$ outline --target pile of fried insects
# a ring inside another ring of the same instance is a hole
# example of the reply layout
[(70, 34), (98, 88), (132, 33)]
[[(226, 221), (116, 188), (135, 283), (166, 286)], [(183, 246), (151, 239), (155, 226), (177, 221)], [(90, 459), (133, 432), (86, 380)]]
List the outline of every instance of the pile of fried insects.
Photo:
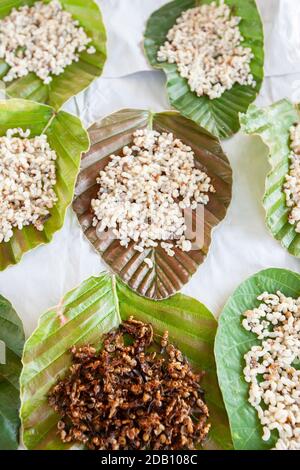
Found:
[(52, 75), (61, 75), (66, 67), (79, 60), (80, 53), (85, 51), (89, 54), (94, 54), (97, 50), (90, 44), (91, 40), (86, 34), (84, 30), (68, 11), (65, 11), (57, 0), (53, 0), (48, 3), (41, 2), (35, 2), (32, 6), (24, 5), (17, 9), (13, 8), (9, 15), (0, 20), (0, 56), (9, 66), (9, 70), (3, 78), (4, 82), (10, 82), (15, 79), (26, 76), (32, 71), (47, 85), (53, 80)]
[[(192, 250), (192, 242), (184, 236), (187, 228), (185, 221), (184, 210), (195, 210), (198, 204), (205, 206), (209, 201), (209, 195), (215, 191), (210, 178), (205, 172), (195, 166), (195, 155), (191, 147), (186, 145), (171, 133), (147, 129), (138, 129), (133, 133), (133, 145), (123, 147), (121, 155), (111, 155), (109, 163), (100, 174), (97, 180), (100, 188), (97, 199), (90, 201), (95, 216), (93, 223), (99, 232), (109, 229), (120, 242), (121, 246), (127, 247), (132, 240), (134, 249), (142, 253), (148, 248), (153, 248), (160, 245), (170, 257), (175, 255), (175, 247), (187, 253)], [(152, 265), (150, 257), (144, 259), (151, 269)]]
[(90, 346), (72, 349), (73, 362), (66, 378), (56, 384), (49, 394), (49, 403), (60, 416), (58, 431), (63, 443), (81, 443), (92, 450), (172, 450), (193, 449), (204, 441), (210, 429), (208, 422), (209, 413), (200, 384), (203, 373), (195, 374), (180, 351), (168, 341), (168, 332), (164, 333), (160, 345), (155, 343), (151, 324), (146, 324), (131, 317), (105, 336), (103, 349), (99, 352)]
[(250, 63), (254, 56), (251, 49), (243, 45), (243, 39), (239, 27), (241, 18), (233, 15), (230, 7), (221, 0), (219, 5), (215, 2), (198, 6), (184, 11), (177, 20), (175, 25), (168, 32), (166, 42), (162, 45), (157, 54), (158, 61), (177, 65), (178, 73), (187, 80), (191, 91), (195, 92), (199, 97), (205, 95), (212, 99), (219, 98), (226, 90), (230, 90), (236, 83), (255, 87), (256, 83), (251, 72)]
[(300, 124), (296, 124), (291, 127), (290, 132), (290, 142), (291, 150), (289, 158), (290, 158), (290, 162), (289, 173), (286, 175), (284, 187), (284, 191), (286, 198), (286, 204), (290, 210), (289, 217), (289, 223), (295, 226), (295, 231), (300, 233)]

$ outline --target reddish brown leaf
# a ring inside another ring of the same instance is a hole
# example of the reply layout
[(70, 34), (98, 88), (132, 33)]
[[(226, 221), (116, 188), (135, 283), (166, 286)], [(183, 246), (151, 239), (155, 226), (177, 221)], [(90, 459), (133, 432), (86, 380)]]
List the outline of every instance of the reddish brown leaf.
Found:
[[(229, 162), (220, 145), (219, 140), (188, 119), (175, 112), (152, 113), (144, 110), (125, 109), (115, 113), (97, 122), (89, 128), (91, 143), (91, 148), (82, 158), (81, 170), (77, 182), (73, 207), (84, 232), (88, 239), (114, 273), (118, 274), (124, 282), (136, 292), (146, 297), (157, 300), (166, 298), (176, 293), (186, 284), (206, 257), (211, 241), (211, 233), (213, 228), (224, 218), (231, 199), (232, 173)], [(92, 226), (93, 214), (91, 207), (91, 200), (96, 197), (99, 187), (96, 182), (99, 171), (106, 166), (112, 153), (118, 154), (124, 145), (128, 145), (132, 140), (134, 130), (150, 126), (157, 130), (172, 132), (186, 144), (191, 146), (195, 154), (196, 167), (201, 168), (211, 177), (216, 193), (210, 195), (210, 200), (204, 211), (204, 243), (201, 249), (183, 253), (179, 248), (175, 248), (175, 257), (171, 257), (160, 247), (153, 249), (146, 249), (142, 254), (133, 249), (134, 241), (126, 248), (121, 246), (118, 240), (113, 239), (109, 233), (97, 235), (96, 228)], [(154, 261), (154, 268), (149, 268), (143, 261), (146, 256)]]

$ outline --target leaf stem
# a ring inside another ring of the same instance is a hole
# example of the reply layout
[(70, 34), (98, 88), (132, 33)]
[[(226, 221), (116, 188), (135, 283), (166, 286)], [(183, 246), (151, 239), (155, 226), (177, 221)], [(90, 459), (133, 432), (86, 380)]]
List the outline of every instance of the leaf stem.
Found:
[(153, 128), (153, 122), (155, 114), (153, 111), (149, 111), (148, 126), (147, 125), (148, 129), (152, 130)]
[(119, 300), (117, 292), (117, 286), (116, 277), (113, 273), (111, 276), (112, 288), (112, 290), (114, 298), (116, 310), (118, 316), (118, 320), (120, 324), (122, 322), (119, 305)]
[(53, 111), (53, 113), (45, 127), (42, 132), (42, 134), (45, 134), (48, 129), (58, 114), (57, 112)]

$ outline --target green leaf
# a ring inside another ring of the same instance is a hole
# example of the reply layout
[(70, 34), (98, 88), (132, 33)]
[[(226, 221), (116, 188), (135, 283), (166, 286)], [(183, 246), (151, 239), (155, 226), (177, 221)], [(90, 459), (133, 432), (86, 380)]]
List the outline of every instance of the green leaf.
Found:
[[(100, 348), (102, 335), (119, 325), (121, 321), (132, 315), (141, 320), (152, 323), (156, 334), (160, 334), (167, 329), (173, 342), (184, 352), (195, 367), (206, 370), (206, 377), (203, 384), (211, 414), (212, 429), (208, 443), (208, 447), (221, 447), (226, 449), (231, 447), (231, 442), (227, 419), (217, 382), (213, 352), (213, 345), (217, 322), (205, 306), (195, 300), (180, 294), (167, 300), (156, 303), (136, 295), (112, 275), (104, 273), (97, 277), (91, 277), (65, 296), (58, 306), (42, 315), (37, 329), (26, 343), (23, 358), (24, 367), (21, 378), (21, 414), (24, 442), (28, 449), (67, 449), (71, 446), (62, 443), (58, 437), (56, 427), (59, 418), (48, 405), (47, 396), (52, 386), (67, 372), (71, 358), (69, 350), (74, 345), (83, 345), (88, 343)], [(65, 322), (60, 321), (63, 314)]]
[(220, 138), (226, 138), (237, 132), (240, 127), (238, 114), (246, 111), (250, 103), (254, 101), (261, 87), (264, 74), (264, 40), (262, 24), (255, 0), (224, 0), (232, 9), (234, 15), (241, 17), (241, 21), (239, 27), (244, 39), (243, 46), (251, 48), (254, 55), (251, 65), (251, 71), (256, 81), (256, 87), (246, 86), (235, 84), (232, 89), (227, 91), (219, 98), (211, 100), (206, 96), (200, 97), (190, 90), (187, 80), (178, 73), (176, 64), (157, 62), (157, 52), (166, 39), (167, 34), (183, 11), (204, 4), (210, 3), (214, 0), (174, 0), (153, 13), (148, 21), (145, 33), (144, 47), (148, 60), (152, 66), (165, 72), (167, 79), (167, 90), (170, 102), (174, 108), (206, 129), (213, 134)]
[(22, 367), (21, 359), (25, 337), (22, 323), (20, 319), (10, 303), (0, 295), (0, 450), (13, 450), (18, 448), (20, 423), (19, 414), (20, 401), (19, 392), (19, 378)]
[(243, 372), (245, 365), (244, 356), (252, 347), (260, 343), (254, 334), (245, 330), (242, 325), (242, 316), (245, 311), (257, 307), (260, 303), (256, 298), (265, 291), (275, 293), (279, 290), (287, 296), (297, 298), (300, 294), (300, 275), (296, 273), (283, 269), (272, 268), (259, 272), (243, 282), (228, 300), (221, 314), (215, 342), (215, 353), (219, 383), (229, 418), (234, 448), (238, 450), (259, 450), (272, 449), (278, 437), (274, 431), (270, 440), (265, 443), (262, 439), (263, 432), (256, 411), (248, 401), (249, 386), (244, 379)]
[(269, 151), (269, 162), (271, 166), (271, 170), (267, 176), (265, 186), (265, 192), (263, 200), (263, 204), (266, 212), (266, 223), (268, 228), (276, 240), (280, 241), (282, 246), (288, 250), (288, 252), (297, 257), (300, 257), (300, 234), (296, 232), (295, 227), (289, 223), (289, 217), (290, 209), (286, 204), (286, 197), (283, 191), (283, 185), (285, 181), (285, 176), (289, 172), (290, 138), (290, 129), (293, 124), (298, 123), (300, 119), (298, 107), (287, 100), (282, 100), (266, 108), (259, 108), (254, 105), (250, 106), (248, 112), (240, 117), (242, 131), (248, 134), (259, 135), (268, 147)]
[(20, 127), (24, 129), (30, 129), (32, 137), (45, 133), (51, 148), (55, 150), (57, 155), (56, 166), (57, 183), (54, 187), (58, 200), (54, 207), (50, 210), (50, 216), (44, 225), (44, 231), (39, 231), (32, 225), (25, 227), (21, 230), (15, 229), (13, 236), (8, 243), (0, 242), (0, 271), (5, 269), (9, 265), (19, 263), (24, 253), (40, 245), (51, 241), (55, 232), (59, 230), (63, 224), (66, 210), (72, 201), (75, 184), (80, 165), (81, 153), (89, 149), (89, 138), (80, 121), (77, 117), (62, 111), (57, 113), (48, 106), (25, 100), (12, 99), (0, 101), (0, 135), (3, 136), (9, 128)]
[[(106, 33), (100, 10), (96, 3), (92, 0), (59, 0), (64, 9), (72, 14), (73, 18), (79, 21), (79, 23), (84, 29), (88, 37), (92, 39), (91, 45), (95, 46), (96, 54), (81, 53), (79, 61), (73, 63), (65, 69), (64, 73), (58, 76), (53, 76), (53, 80), (49, 85), (45, 85), (33, 72), (24, 77), (16, 79), (12, 82), (5, 82), (7, 95), (14, 98), (20, 98), (32, 100), (47, 104), (58, 110), (67, 101), (73, 96), (87, 88), (97, 77), (101, 75), (106, 59)], [(32, 5), (38, 0), (2, 0), (0, 7), (0, 19), (5, 17), (11, 12), (12, 8), (18, 8), (23, 5)], [(6, 63), (2, 60), (0, 63), (0, 80), (7, 73), (8, 67)], [(41, 0), (48, 4), (51, 0)]]
[[(83, 156), (82, 168), (77, 181), (73, 206), (83, 230), (88, 239), (114, 273), (118, 274), (124, 282), (139, 294), (156, 300), (166, 298), (178, 292), (189, 280), (196, 271), (199, 265), (203, 263), (208, 252), (211, 241), (212, 230), (224, 218), (231, 200), (232, 178), (232, 171), (228, 160), (216, 138), (190, 120), (183, 117), (177, 112), (152, 113), (144, 110), (125, 109), (115, 113), (97, 122), (88, 129), (91, 141), (91, 150)], [(170, 257), (160, 246), (154, 249), (146, 249), (142, 254), (134, 250), (134, 242), (129, 243), (128, 248), (124, 247), (109, 233), (99, 233), (92, 224), (93, 214), (91, 207), (91, 200), (96, 197), (99, 187), (96, 181), (99, 171), (107, 165), (110, 155), (119, 151), (125, 145), (131, 144), (133, 132), (138, 128), (152, 127), (159, 131), (172, 132), (186, 144), (192, 147), (195, 154), (195, 164), (210, 176), (217, 193), (210, 194), (210, 201), (204, 208), (203, 227), (201, 223), (197, 224), (197, 235), (204, 234), (203, 244), (199, 242), (199, 249), (185, 252), (176, 247), (174, 257)], [(151, 268), (143, 261), (145, 257), (150, 257), (155, 267)]]

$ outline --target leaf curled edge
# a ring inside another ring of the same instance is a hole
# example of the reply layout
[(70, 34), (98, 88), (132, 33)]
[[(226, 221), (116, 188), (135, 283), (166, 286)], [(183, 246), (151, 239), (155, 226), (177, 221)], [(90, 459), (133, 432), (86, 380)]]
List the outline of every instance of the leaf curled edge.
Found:
[(289, 217), (290, 209), (286, 204), (286, 197), (283, 191), (283, 185), (285, 181), (285, 177), (289, 170), (290, 140), (290, 128), (293, 124), (298, 123), (300, 119), (298, 106), (293, 104), (289, 100), (284, 99), (265, 108), (260, 108), (254, 105), (250, 106), (246, 114), (240, 115), (241, 129), (244, 133), (251, 135), (259, 135), (268, 148), (269, 152), (268, 156), (271, 169), (266, 178), (263, 204), (266, 214), (266, 224), (271, 233), (289, 253), (299, 258), (300, 256), (300, 234), (296, 232), (295, 227), (289, 223)]

